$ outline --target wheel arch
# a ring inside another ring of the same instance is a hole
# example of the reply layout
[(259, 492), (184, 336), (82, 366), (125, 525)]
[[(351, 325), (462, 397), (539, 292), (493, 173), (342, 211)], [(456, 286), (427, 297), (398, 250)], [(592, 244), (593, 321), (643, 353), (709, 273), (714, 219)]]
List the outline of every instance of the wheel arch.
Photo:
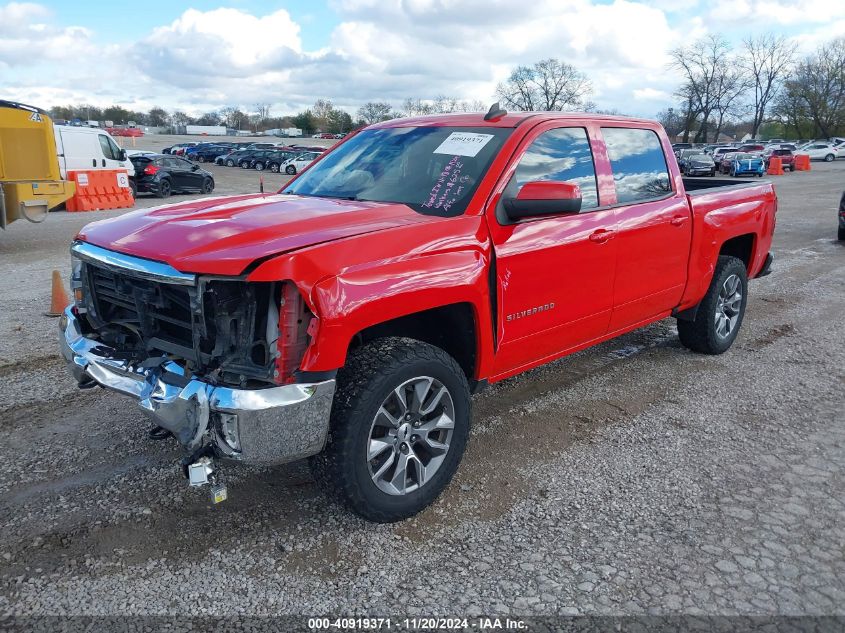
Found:
[(463, 371), (469, 383), (473, 384), (477, 373), (478, 355), (478, 326), (473, 306), (468, 302), (461, 302), (432, 308), (412, 313), (369, 326), (355, 334), (349, 344), (347, 355), (354, 350), (376, 339), (392, 337), (408, 338), (433, 345), (443, 350), (455, 359)]

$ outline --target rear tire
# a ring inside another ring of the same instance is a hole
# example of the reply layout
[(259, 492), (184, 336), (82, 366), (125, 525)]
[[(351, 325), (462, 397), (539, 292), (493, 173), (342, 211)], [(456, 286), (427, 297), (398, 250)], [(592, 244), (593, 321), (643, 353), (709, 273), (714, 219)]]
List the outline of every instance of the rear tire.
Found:
[(227, 167), (233, 167), (235, 166), (235, 162), (232, 160), (227, 160), (225, 164), (226, 164)]
[(331, 412), (329, 437), (325, 450), (310, 459), (311, 470), (320, 485), (356, 513), (368, 520), (383, 523), (398, 521), (413, 516), (432, 503), (449, 483), (457, 469), (469, 437), (471, 406), (467, 380), (458, 363), (442, 349), (419, 341), (403, 338), (386, 338), (373, 341), (351, 352), (346, 364), (337, 375), (338, 387)]
[(835, 155), (831, 154), (829, 154), (824, 157), (825, 162), (830, 162), (834, 161), (835, 157)]
[(172, 191), (170, 181), (165, 179), (160, 182), (156, 193), (157, 197), (162, 198), (166, 198), (170, 196)]
[(269, 166), (269, 170), (273, 173), (278, 173), (279, 171), (279, 165), (275, 163), (271, 163)]
[(254, 166), (254, 169), (258, 171), (263, 171), (264, 169), (264, 164), (260, 162), (256, 162)]
[(698, 307), (694, 321), (678, 320), (677, 324), (680, 342), (689, 349), (699, 353), (715, 355), (723, 353), (729, 349), (736, 338), (743, 321), (748, 295), (747, 273), (745, 265), (740, 259), (730, 256), (720, 256), (708, 291)]
[(201, 163), (205, 163), (206, 161), (205, 157), (201, 155), (197, 157), (197, 162)]

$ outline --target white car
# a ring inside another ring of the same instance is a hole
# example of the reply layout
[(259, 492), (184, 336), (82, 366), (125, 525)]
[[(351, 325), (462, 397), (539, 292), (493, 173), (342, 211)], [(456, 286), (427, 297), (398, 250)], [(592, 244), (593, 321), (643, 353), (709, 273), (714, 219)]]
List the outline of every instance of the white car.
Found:
[(289, 160), (284, 164), (283, 169), (286, 174), (295, 175), (308, 166), (314, 160), (320, 156), (320, 153), (316, 152), (304, 152)]
[(813, 142), (801, 147), (796, 153), (809, 155), (811, 160), (823, 160), (827, 162), (831, 162), (843, 155), (843, 149), (838, 148), (831, 143), (823, 142)]

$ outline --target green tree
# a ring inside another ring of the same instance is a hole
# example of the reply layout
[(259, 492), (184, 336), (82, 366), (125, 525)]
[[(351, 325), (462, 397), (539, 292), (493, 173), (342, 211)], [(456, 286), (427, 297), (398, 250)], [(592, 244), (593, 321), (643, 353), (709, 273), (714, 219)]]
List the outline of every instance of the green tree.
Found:
[(310, 109), (293, 116), (292, 118), (293, 126), (302, 130), (304, 135), (313, 133), (316, 127), (315, 117)]
[(159, 106), (155, 106), (149, 110), (147, 116), (148, 124), (152, 126), (161, 127), (167, 125), (169, 117), (168, 112)]
[(111, 121), (115, 124), (124, 124), (129, 120), (131, 120), (131, 112), (121, 106), (113, 105), (103, 110), (102, 115), (103, 120), (107, 120)]

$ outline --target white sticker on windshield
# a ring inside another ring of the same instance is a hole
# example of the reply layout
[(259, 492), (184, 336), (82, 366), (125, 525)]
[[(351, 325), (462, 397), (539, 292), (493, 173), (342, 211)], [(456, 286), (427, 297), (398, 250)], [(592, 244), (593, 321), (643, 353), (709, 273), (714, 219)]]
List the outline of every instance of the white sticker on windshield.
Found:
[(438, 154), (457, 155), (471, 157), (475, 157), (478, 153), (494, 136), (490, 134), (486, 134), (459, 132), (453, 132), (435, 149), (433, 153)]

